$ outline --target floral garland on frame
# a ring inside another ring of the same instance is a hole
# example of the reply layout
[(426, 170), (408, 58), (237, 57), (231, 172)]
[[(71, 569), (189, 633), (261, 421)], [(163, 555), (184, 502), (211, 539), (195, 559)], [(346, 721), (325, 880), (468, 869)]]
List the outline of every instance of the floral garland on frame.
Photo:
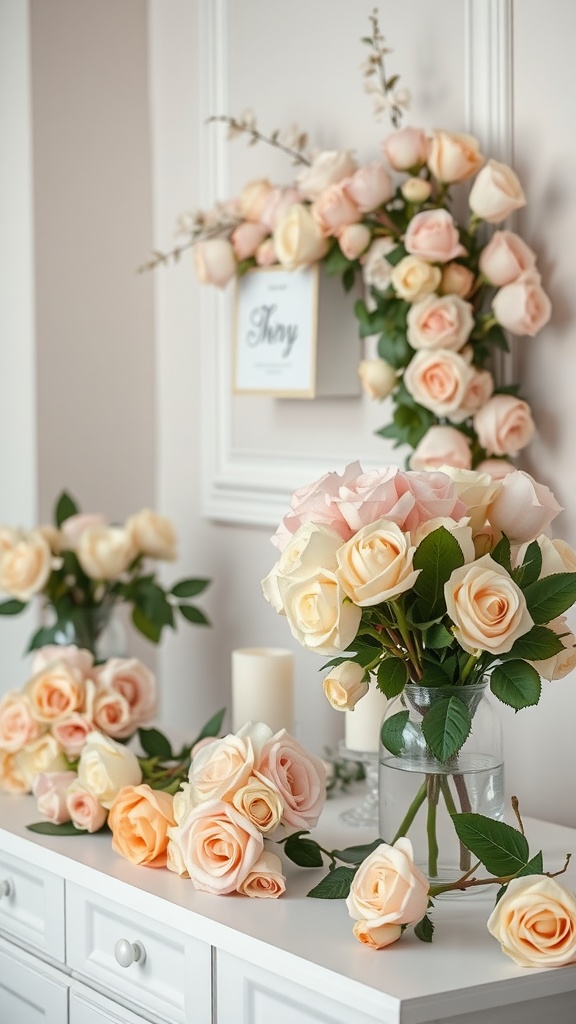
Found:
[[(328, 274), (340, 276), (347, 292), (361, 275), (367, 295), (354, 304), (361, 338), (376, 339), (377, 357), (361, 359), (358, 370), (365, 393), (375, 400), (392, 399), (392, 420), (376, 433), (410, 449), (407, 461), (412, 470), (451, 465), (462, 469), (481, 468), (498, 477), (510, 471), (510, 459), (530, 442), (535, 428), (529, 404), (518, 395), (518, 385), (498, 385), (491, 370), (495, 352), (509, 350), (506, 334), (535, 336), (551, 317), (551, 304), (541, 286), (535, 254), (517, 233), (498, 227), (527, 201), (513, 168), (481, 155), (478, 140), (467, 134), (400, 126), (410, 94), (399, 86), (399, 75), (386, 73), (385, 60), (389, 53), (375, 11), (370, 18), (372, 33), (361, 41), (371, 50), (364, 66), (366, 90), (373, 98), (376, 117), (388, 112), (394, 129), (382, 143), (384, 159), (358, 166), (350, 150), (310, 152), (308, 137), (295, 126), (284, 132), (261, 133), (252, 111), (237, 118), (219, 114), (208, 120), (227, 124), (229, 137), (246, 136), (251, 145), (264, 142), (286, 153), (300, 169), (292, 183), (278, 187), (263, 177), (248, 183), (237, 198), (180, 218), (179, 228), (187, 239), (167, 253), (157, 251), (141, 269), (150, 269), (178, 258), (192, 246), (199, 281), (221, 287), (255, 267), (281, 266), (294, 270), (319, 262)], [(470, 186), (467, 219), (460, 225), (451, 211), (453, 186)]]

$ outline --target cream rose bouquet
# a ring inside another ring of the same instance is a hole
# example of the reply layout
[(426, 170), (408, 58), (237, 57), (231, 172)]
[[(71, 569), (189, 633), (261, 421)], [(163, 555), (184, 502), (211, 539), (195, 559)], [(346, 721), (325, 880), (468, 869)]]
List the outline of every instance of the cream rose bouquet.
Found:
[[(308, 136), (297, 128), (265, 135), (259, 129), (253, 113), (210, 118), (227, 124), (230, 138), (244, 134), (251, 144), (265, 142), (285, 152), (300, 169), (293, 181), (279, 186), (262, 176), (246, 184), (240, 195), (209, 210), (183, 216), (179, 226), (186, 239), (168, 253), (158, 252), (140, 269), (149, 269), (177, 258), (192, 246), (199, 281), (221, 287), (254, 268), (278, 265), (291, 270), (319, 263), (329, 275), (339, 275), (348, 291), (360, 277), (366, 294), (354, 304), (361, 336), (369, 340), (358, 370), (365, 392), (377, 401), (392, 396), (392, 421), (377, 433), (414, 450), (408, 457), (412, 469), (426, 469), (446, 464), (466, 469), (480, 465), (498, 476), (509, 469), (509, 459), (527, 445), (535, 431), (531, 411), (515, 385), (499, 386), (492, 373), (494, 352), (508, 349), (507, 334), (535, 336), (551, 317), (551, 304), (541, 285), (534, 252), (518, 234), (502, 226), (507, 218), (527, 202), (515, 170), (482, 154), (478, 140), (467, 134), (400, 125), (410, 95), (399, 87), (399, 76), (386, 74), (385, 59), (388, 54), (375, 12), (371, 17), (372, 34), (362, 41), (371, 49), (365, 65), (366, 89), (373, 97), (377, 115), (388, 112), (395, 130), (381, 142), (382, 158), (360, 166), (350, 150), (309, 151)], [(452, 211), (454, 189), (464, 189), (465, 217), (458, 223)]]
[(117, 604), (126, 604), (132, 607), (132, 622), (136, 629), (154, 643), (160, 641), (164, 627), (175, 628), (176, 612), (191, 623), (208, 624), (207, 616), (189, 600), (205, 590), (209, 583), (207, 579), (193, 578), (180, 580), (167, 591), (147, 565), (149, 561), (170, 561), (176, 559), (177, 543), (174, 527), (169, 519), (149, 509), (144, 509), (131, 516), (121, 525), (112, 525), (104, 515), (81, 513), (75, 500), (64, 491), (56, 502), (53, 525), (41, 525), (29, 531), (0, 525), (0, 592), (8, 596), (0, 604), (0, 615), (18, 615), (36, 596), (41, 600), (46, 621), (31, 639), (29, 650), (56, 643), (74, 643), (95, 653), (99, 636), (108, 623), (112, 611)]

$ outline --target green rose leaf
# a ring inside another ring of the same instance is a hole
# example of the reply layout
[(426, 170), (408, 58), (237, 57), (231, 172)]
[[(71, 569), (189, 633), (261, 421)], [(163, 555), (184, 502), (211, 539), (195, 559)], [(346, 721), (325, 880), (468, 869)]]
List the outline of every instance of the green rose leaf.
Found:
[(491, 691), (500, 701), (516, 710), (538, 704), (541, 693), (541, 680), (535, 668), (521, 660), (514, 660), (495, 667), (491, 673), (490, 682)]
[(306, 894), (310, 897), (321, 899), (344, 899), (349, 895), (351, 884), (355, 874), (355, 869), (344, 867), (337, 867), (332, 871), (317, 885)]
[(405, 662), (394, 657), (384, 658), (378, 668), (377, 675), (377, 682), (378, 688), (389, 700), (401, 693), (408, 680), (408, 670)]
[(471, 718), (468, 708), (457, 695), (439, 699), (431, 708), (422, 723), (422, 731), (428, 745), (437, 759), (444, 762), (456, 754), (463, 745), (471, 730)]
[(564, 650), (564, 645), (557, 633), (543, 625), (535, 625), (529, 632), (518, 638), (514, 643), (508, 655), (516, 658), (525, 659), (529, 661), (541, 661), (552, 657)]
[(451, 647), (454, 641), (454, 635), (441, 623), (436, 623), (426, 629), (425, 636), (425, 643), (427, 648), (434, 650), (441, 650)]
[(154, 728), (138, 728), (138, 734), (140, 743), (145, 754), (149, 757), (158, 757), (164, 760), (169, 760), (173, 758), (173, 754), (171, 745), (167, 737), (158, 730)]
[(403, 245), (399, 244), (395, 248), (385, 255), (386, 261), (393, 266), (397, 265), (407, 254), (406, 250)]
[(332, 852), (335, 857), (347, 863), (358, 865), (377, 848), (382, 844), (383, 840), (379, 838), (369, 844), (353, 846), (340, 850), (333, 850)]
[(308, 868), (323, 867), (323, 858), (318, 844), (313, 840), (300, 838), (306, 833), (299, 832), (289, 836), (284, 845), (285, 854), (291, 861), (299, 866)]
[(414, 584), (414, 589), (428, 609), (430, 620), (445, 610), (444, 587), (454, 570), (464, 564), (464, 554), (454, 536), (444, 527), (440, 527), (425, 537), (416, 550), (413, 561), (414, 568), (421, 570)]
[(427, 914), (416, 925), (414, 929), (414, 933), (418, 939), (424, 942), (433, 942), (434, 924)]
[(214, 737), (219, 735), (221, 729), (223, 720), (226, 712), (226, 708), (223, 708), (210, 718), (208, 722), (205, 724), (200, 733), (194, 742), (193, 746), (201, 740), (207, 737)]
[(529, 850), (527, 840), (520, 832), (504, 822), (491, 819), (477, 813), (460, 813), (452, 816), (457, 835), (463, 844), (486, 868), (490, 874), (497, 876), (514, 875), (522, 870), (529, 862)]
[(512, 578), (522, 590), (539, 579), (542, 567), (542, 553), (539, 545), (536, 540), (528, 545), (522, 565), (515, 568), (512, 572)]
[(0, 615), (13, 615), (18, 614), (27, 607), (27, 603), (14, 599), (10, 599), (0, 603)]
[(556, 573), (538, 580), (526, 587), (524, 592), (529, 613), (536, 624), (545, 624), (562, 614), (576, 602), (576, 573)]
[(72, 497), (64, 490), (57, 500), (54, 512), (54, 520), (57, 527), (59, 528), (65, 520), (78, 513), (79, 507)]
[(135, 628), (153, 643), (158, 643), (161, 637), (162, 628), (159, 624), (148, 617), (138, 606), (134, 606), (131, 617)]
[(506, 536), (503, 536), (499, 542), (496, 545), (491, 553), (491, 558), (504, 568), (505, 568), (508, 573), (512, 573), (511, 562), (511, 547), (510, 542)]
[(87, 835), (86, 830), (77, 829), (71, 822), (57, 824), (53, 822), (46, 821), (42, 821), (25, 826), (27, 829), (33, 832), (44, 835), (63, 836)]
[(178, 608), (180, 612), (186, 620), (195, 624), (209, 626), (210, 622), (206, 615), (197, 607), (190, 605), (179, 604)]
[(385, 748), (391, 752), (394, 756), (399, 756), (402, 750), (403, 745), (402, 741), (404, 729), (409, 717), (409, 712), (406, 710), (397, 713), (389, 718), (383, 723), (381, 731), (381, 741)]
[(197, 579), (189, 579), (183, 580), (174, 585), (170, 592), (173, 596), (179, 599), (195, 597), (204, 591), (212, 581), (208, 579), (199, 578)]

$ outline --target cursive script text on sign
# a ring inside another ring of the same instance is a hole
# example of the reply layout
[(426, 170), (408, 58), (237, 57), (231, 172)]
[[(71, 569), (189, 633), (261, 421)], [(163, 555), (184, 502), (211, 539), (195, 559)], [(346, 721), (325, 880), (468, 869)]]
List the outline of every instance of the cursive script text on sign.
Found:
[(263, 344), (284, 346), (281, 354), (282, 358), (288, 358), (298, 335), (298, 325), (293, 323), (284, 323), (274, 320), (274, 315), (277, 309), (276, 304), (267, 305), (263, 304), (254, 308), (249, 315), (249, 323), (251, 328), (246, 335), (247, 346), (254, 347)]

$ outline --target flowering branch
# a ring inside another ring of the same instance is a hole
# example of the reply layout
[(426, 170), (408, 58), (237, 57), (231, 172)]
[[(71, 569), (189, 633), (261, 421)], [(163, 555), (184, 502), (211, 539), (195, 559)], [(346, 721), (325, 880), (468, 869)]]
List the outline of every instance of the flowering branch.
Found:
[(372, 51), (364, 64), (364, 74), (366, 79), (365, 90), (374, 96), (374, 108), (376, 117), (380, 116), (385, 110), (389, 111), (390, 119), (394, 129), (399, 127), (403, 118), (402, 108), (409, 107), (410, 97), (408, 90), (394, 90), (401, 76), (395, 74), (388, 79), (386, 75), (384, 57), (394, 51), (384, 46), (385, 39), (380, 30), (377, 10), (375, 9), (369, 17), (372, 28), (372, 36), (364, 37), (362, 41), (371, 47)]
[(245, 112), (239, 119), (226, 115), (213, 115), (207, 118), (207, 123), (216, 122), (222, 122), (229, 126), (228, 138), (232, 139), (239, 134), (246, 134), (250, 136), (249, 146), (263, 142), (283, 152), (292, 158), (295, 164), (310, 166), (311, 160), (304, 154), (308, 143), (308, 137), (306, 133), (300, 131), (295, 127), (286, 131), (285, 136), (290, 141), (281, 141), (283, 137), (280, 130), (274, 130), (270, 136), (264, 134), (256, 128), (256, 121), (252, 112)]

